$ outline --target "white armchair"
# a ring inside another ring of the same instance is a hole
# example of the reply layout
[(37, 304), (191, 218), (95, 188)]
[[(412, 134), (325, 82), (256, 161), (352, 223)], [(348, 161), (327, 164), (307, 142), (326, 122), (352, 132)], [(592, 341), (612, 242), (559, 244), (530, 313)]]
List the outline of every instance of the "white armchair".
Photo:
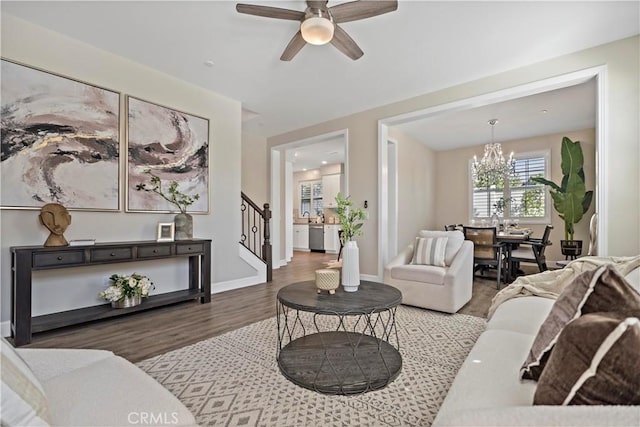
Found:
[(414, 245), (409, 245), (388, 263), (384, 271), (384, 283), (394, 286), (403, 293), (403, 304), (451, 313), (455, 313), (471, 299), (473, 283), (473, 242), (464, 240), (463, 234), (459, 231), (430, 231), (422, 230), (417, 237), (448, 237), (445, 253), (445, 266), (423, 265), (411, 265), (414, 249)]

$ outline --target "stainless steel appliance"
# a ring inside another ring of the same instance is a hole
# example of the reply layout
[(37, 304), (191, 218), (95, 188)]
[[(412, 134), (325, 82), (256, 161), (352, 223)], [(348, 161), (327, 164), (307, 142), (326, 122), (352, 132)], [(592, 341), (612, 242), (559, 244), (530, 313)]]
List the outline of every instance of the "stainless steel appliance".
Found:
[(324, 224), (309, 224), (309, 250), (314, 251), (324, 252)]

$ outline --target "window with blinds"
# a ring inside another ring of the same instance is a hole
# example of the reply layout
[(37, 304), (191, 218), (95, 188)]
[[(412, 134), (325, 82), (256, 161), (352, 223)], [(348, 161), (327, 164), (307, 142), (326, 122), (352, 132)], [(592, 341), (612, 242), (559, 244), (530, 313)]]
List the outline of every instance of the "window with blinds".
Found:
[(300, 183), (300, 213), (309, 212), (311, 218), (322, 214), (323, 209), (322, 196), (323, 198), (322, 185), (322, 181), (309, 181)]
[(522, 153), (516, 156), (515, 172), (513, 176), (489, 186), (485, 183), (474, 180), (471, 167), (469, 171), (470, 181), (472, 190), (471, 201), (472, 210), (470, 219), (486, 219), (491, 217), (494, 212), (502, 217), (534, 222), (539, 221), (548, 222), (550, 217), (550, 206), (545, 187), (532, 181), (532, 177), (543, 177), (548, 178), (549, 162), (550, 154), (548, 150), (544, 152), (528, 153)]

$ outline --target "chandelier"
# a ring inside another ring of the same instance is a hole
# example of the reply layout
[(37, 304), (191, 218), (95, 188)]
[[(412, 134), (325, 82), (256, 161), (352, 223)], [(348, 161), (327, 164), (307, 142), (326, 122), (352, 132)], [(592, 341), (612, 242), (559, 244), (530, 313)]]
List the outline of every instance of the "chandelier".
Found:
[(494, 142), (494, 127), (498, 120), (492, 119), (487, 123), (492, 126), (491, 137), (491, 143), (485, 145), (483, 158), (479, 161), (474, 154), (473, 167), (473, 174), (476, 181), (481, 181), (488, 186), (497, 184), (502, 179), (515, 173), (515, 160), (512, 152), (506, 161), (503, 155), (501, 144)]

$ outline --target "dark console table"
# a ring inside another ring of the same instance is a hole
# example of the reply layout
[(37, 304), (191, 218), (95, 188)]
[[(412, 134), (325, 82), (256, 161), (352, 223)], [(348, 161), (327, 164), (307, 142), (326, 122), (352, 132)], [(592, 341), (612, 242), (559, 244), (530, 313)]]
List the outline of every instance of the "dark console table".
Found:
[[(169, 242), (143, 241), (100, 243), (89, 246), (71, 246), (59, 247), (25, 246), (11, 247), (12, 261), (12, 312), (11, 327), (15, 346), (31, 343), (32, 333), (39, 332), (95, 320), (113, 317), (199, 298), (201, 303), (209, 303), (211, 299), (211, 240), (194, 239)], [(32, 317), (32, 271), (128, 262), (134, 262), (177, 257), (189, 257), (188, 289), (155, 295), (145, 298), (141, 305), (124, 309), (113, 309), (110, 304), (106, 304)]]
[(395, 316), (396, 310), (402, 299), (402, 294), (398, 289), (381, 283), (362, 281), (357, 292), (345, 292), (341, 286), (335, 294), (317, 293), (314, 280), (292, 284), (280, 289), (277, 296), (278, 349), (277, 358), (279, 367), (284, 376), (295, 384), (321, 393), (346, 395), (366, 392), (383, 388), (399, 375), (402, 365)]

